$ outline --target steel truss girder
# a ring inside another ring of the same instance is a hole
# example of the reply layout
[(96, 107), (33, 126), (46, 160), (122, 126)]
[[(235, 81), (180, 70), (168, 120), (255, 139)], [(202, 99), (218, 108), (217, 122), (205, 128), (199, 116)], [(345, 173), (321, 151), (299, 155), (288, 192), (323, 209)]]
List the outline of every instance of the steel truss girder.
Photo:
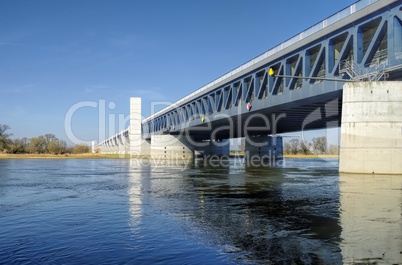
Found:
[[(143, 124), (143, 134), (163, 132), (175, 133), (187, 127), (201, 126), (205, 120), (210, 121), (218, 114), (237, 115), (247, 113), (246, 104), (251, 102), (254, 111), (264, 112), (264, 109), (279, 107), (293, 101), (307, 99), (342, 89), (342, 79), (349, 79), (353, 77), (340, 71), (341, 61), (350, 60), (354, 62), (362, 69), (367, 69), (375, 62), (382, 64), (384, 70), (393, 69), (402, 64), (402, 7), (402, 3), (397, 3), (393, 5), (362, 18), (317, 39), (312, 38), (310, 42), (302, 47), (292, 51), (278, 59), (272, 61), (208, 92), (170, 111)], [(270, 68), (274, 69), (277, 75), (294, 76), (289, 78), (267, 75)], [(314, 78), (322, 78), (339, 79), (339, 82), (320, 80)], [(393, 77), (398, 79), (400, 74)]]

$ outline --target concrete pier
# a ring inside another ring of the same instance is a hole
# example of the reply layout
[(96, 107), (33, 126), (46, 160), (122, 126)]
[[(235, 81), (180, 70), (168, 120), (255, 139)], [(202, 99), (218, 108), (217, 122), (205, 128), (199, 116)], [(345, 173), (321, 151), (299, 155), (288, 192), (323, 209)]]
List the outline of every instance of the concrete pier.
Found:
[(225, 156), (229, 156), (230, 154), (230, 141), (227, 139), (224, 140), (210, 141), (207, 143), (203, 143), (203, 147), (196, 147), (197, 151), (198, 151), (202, 152), (205, 157), (217, 156), (220, 157)]
[(150, 156), (151, 152), (151, 140), (143, 139), (141, 141), (141, 151), (140, 155), (143, 156)]
[(343, 99), (340, 154), (340, 159), (339, 172), (379, 174), (402, 174), (402, 82), (391, 81), (389, 82), (367, 82), (345, 83), (343, 90)]
[(250, 136), (246, 137), (245, 146), (245, 154), (246, 164), (249, 166), (258, 166), (275, 167), (279, 167), (283, 165), (283, 142), (282, 137), (276, 136)]
[(130, 120), (128, 140), (127, 146), (125, 150), (125, 154), (129, 154), (133, 157), (144, 156), (150, 156), (150, 148), (151, 144), (150, 140), (142, 139), (142, 133), (141, 126), (142, 128), (141, 120), (142, 122), (141, 105), (141, 98), (136, 97), (132, 97), (130, 100)]
[(131, 97), (130, 100), (130, 115), (129, 136), (130, 152), (129, 152), (131, 156), (138, 156), (142, 155), (142, 143), (141, 122), (142, 118), (141, 113), (141, 98), (135, 97)]
[(152, 135), (151, 138), (150, 155), (153, 160), (194, 160), (194, 150), (193, 146), (184, 136), (166, 135)]

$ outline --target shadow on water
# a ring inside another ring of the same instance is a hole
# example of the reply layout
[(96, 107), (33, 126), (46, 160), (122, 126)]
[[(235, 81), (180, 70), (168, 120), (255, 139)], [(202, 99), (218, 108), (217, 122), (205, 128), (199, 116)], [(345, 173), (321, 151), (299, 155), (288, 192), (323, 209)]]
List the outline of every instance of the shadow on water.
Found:
[(197, 171), (185, 172), (186, 188), (198, 194), (198, 206), (193, 208), (194, 221), (215, 237), (216, 243), (227, 247), (227, 252), (238, 253), (241, 260), (250, 260), (255, 263), (274, 264), (402, 264), (402, 176), (338, 174), (338, 160), (304, 160), (288, 160), (285, 168), (272, 168), (240, 167), (234, 163), (228, 166), (208, 166), (200, 164), (193, 166)]
[(292, 168), (257, 168), (253, 167), (241, 168), (234, 164), (222, 166), (209, 166), (202, 163), (194, 165), (195, 170), (184, 172), (187, 192), (195, 192), (198, 197), (198, 206), (193, 208), (194, 221), (214, 235), (217, 243), (228, 248), (228, 252), (242, 253), (242, 259), (260, 263), (284, 264), (338, 264), (342, 263), (341, 251), (338, 245), (341, 229), (338, 220), (339, 193), (337, 183), (337, 176), (333, 170), (322, 170), (312, 175), (311, 169), (299, 170)]

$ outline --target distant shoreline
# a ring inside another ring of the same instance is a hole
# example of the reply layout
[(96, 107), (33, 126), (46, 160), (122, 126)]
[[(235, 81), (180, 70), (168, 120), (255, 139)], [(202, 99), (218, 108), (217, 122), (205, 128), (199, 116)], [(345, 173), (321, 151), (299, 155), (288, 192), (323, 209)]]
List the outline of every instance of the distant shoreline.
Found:
[(0, 159), (102, 159), (119, 158), (119, 155), (113, 155), (94, 153), (85, 153), (83, 154), (62, 154), (58, 155), (52, 154), (0, 154)]
[[(116, 154), (110, 154), (88, 153), (83, 154), (64, 154), (60, 155), (50, 154), (0, 154), (0, 159), (108, 159), (127, 158), (131, 157), (127, 155), (123, 156)], [(323, 159), (330, 158), (339, 158), (339, 155), (303, 155), (297, 154), (299, 155), (284, 155), (284, 158), (295, 158), (304, 159), (325, 158)], [(232, 154), (230, 157), (242, 157), (242, 155), (236, 155), (238, 156)], [(132, 158), (137, 158), (136, 156)]]

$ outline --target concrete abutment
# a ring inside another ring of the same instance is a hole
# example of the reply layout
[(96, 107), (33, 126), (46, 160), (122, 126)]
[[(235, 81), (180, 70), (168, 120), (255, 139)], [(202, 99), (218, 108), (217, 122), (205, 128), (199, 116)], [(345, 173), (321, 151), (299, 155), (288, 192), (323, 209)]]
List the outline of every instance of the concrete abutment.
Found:
[(343, 94), (340, 157), (339, 172), (378, 174), (402, 174), (402, 82), (396, 81), (382, 82), (364, 82), (348, 83), (344, 85)]

